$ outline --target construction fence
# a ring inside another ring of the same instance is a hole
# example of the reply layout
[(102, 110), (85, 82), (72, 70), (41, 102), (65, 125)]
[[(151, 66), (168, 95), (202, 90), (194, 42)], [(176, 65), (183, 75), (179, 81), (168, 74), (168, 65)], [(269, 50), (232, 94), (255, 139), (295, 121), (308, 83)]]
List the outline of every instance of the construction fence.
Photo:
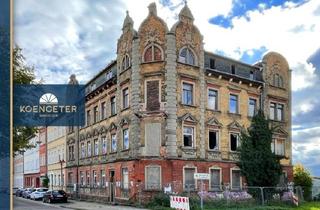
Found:
[(304, 191), (303, 187), (290, 185), (270, 187), (246, 186), (231, 186), (228, 184), (216, 186), (212, 185), (209, 186), (209, 182), (201, 182), (199, 181), (193, 184), (183, 184), (178, 181), (177, 182), (167, 183), (163, 185), (138, 182), (123, 183), (119, 182), (111, 182), (107, 183), (103, 186), (85, 186), (69, 185), (65, 188), (72, 199), (109, 203), (126, 204), (140, 206), (144, 205), (155, 200), (165, 203), (164, 205), (169, 205), (170, 195), (188, 197), (190, 200), (191, 209), (197, 209), (193, 207), (207, 206), (205, 207), (230, 206), (240, 207), (238, 205), (243, 205), (247, 206), (254, 205), (274, 205), (281, 204), (295, 205), (300, 202), (304, 201), (303, 193)]

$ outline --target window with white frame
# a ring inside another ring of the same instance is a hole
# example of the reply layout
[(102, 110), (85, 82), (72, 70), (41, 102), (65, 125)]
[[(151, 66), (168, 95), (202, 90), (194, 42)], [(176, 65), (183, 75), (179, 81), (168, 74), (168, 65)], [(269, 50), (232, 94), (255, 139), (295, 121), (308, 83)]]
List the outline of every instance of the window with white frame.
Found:
[(231, 174), (232, 190), (240, 190), (241, 188), (241, 177), (240, 170), (238, 169), (231, 169)]
[(86, 125), (89, 126), (91, 122), (91, 110), (87, 110), (86, 115)]
[(104, 187), (106, 183), (106, 177), (105, 170), (100, 170), (100, 186), (103, 186)]
[(103, 136), (102, 138), (101, 136), (102, 146), (102, 153), (104, 156), (107, 152), (107, 141), (105, 136)]
[(282, 121), (284, 120), (284, 105), (282, 104), (277, 103), (273, 102), (270, 103), (269, 113), (269, 117), (271, 120), (275, 120)]
[(111, 152), (116, 152), (117, 150), (117, 141), (116, 134), (112, 134), (111, 137)]
[(93, 185), (96, 186), (97, 186), (97, 180), (98, 182), (97, 177), (97, 171), (95, 170), (93, 170)]
[(99, 141), (100, 140), (96, 139), (94, 141), (94, 154), (95, 156), (99, 155)]
[(195, 62), (195, 56), (192, 50), (187, 47), (185, 47), (181, 49), (179, 54), (179, 58), (178, 60), (179, 62), (191, 65), (196, 65)]
[(86, 171), (86, 182), (87, 186), (90, 186), (90, 171)]
[(161, 189), (161, 167), (156, 165), (150, 165), (145, 167), (145, 173), (146, 181), (145, 185), (147, 190), (157, 189)]
[(279, 139), (273, 138), (275, 139), (272, 139), (271, 147), (271, 151), (277, 155), (284, 156), (285, 154), (285, 139)]
[(106, 117), (106, 102), (102, 102), (101, 105), (101, 119), (105, 119)]
[(193, 105), (193, 85), (189, 83), (183, 82), (183, 92), (182, 103), (188, 105)]
[(219, 168), (210, 168), (210, 190), (221, 190), (221, 169)]
[(209, 130), (209, 137), (208, 135), (209, 143), (208, 141), (209, 150), (219, 150), (219, 135), (218, 131), (213, 130)]
[(229, 99), (229, 112), (232, 113), (238, 113), (238, 95), (230, 94)]
[(94, 116), (94, 122), (95, 124), (98, 120), (99, 122), (99, 115), (98, 106), (95, 106), (93, 110), (94, 114), (93, 112)]
[(284, 119), (283, 120), (284, 112), (284, 105), (282, 104), (277, 104), (277, 120), (279, 121), (283, 121)]
[(188, 126), (183, 126), (183, 146), (186, 147), (193, 147), (194, 145), (194, 127)]
[(214, 110), (218, 110), (218, 92), (217, 90), (209, 89), (208, 92), (208, 108)]
[(81, 144), (81, 158), (85, 158), (86, 156), (86, 151), (85, 144), (83, 141)]
[(275, 120), (276, 118), (275, 119), (276, 113), (276, 103), (270, 103), (269, 113), (269, 117), (271, 120)]
[(82, 171), (80, 171), (80, 185), (83, 186), (85, 185), (84, 178), (84, 172)]
[(240, 138), (238, 133), (230, 133), (230, 150), (233, 151), (237, 151), (237, 150), (240, 145)]
[(250, 98), (249, 99), (249, 103), (248, 116), (253, 117), (255, 115), (256, 111), (256, 106), (257, 105), (256, 101), (257, 103), (256, 99)]
[(122, 103), (123, 109), (125, 109), (129, 107), (129, 90), (130, 89), (126, 88), (122, 90), (122, 94), (123, 104)]
[(127, 69), (131, 66), (130, 59), (130, 58), (127, 54), (123, 57), (122, 62), (122, 71), (126, 70)]
[(122, 189), (128, 190), (129, 188), (129, 177), (128, 168), (122, 168), (121, 173), (122, 171), (121, 178), (121, 183), (122, 181), (121, 185), (122, 183)]
[(195, 175), (196, 169), (194, 168), (189, 168), (185, 167), (184, 170), (184, 190), (194, 190), (196, 187), (196, 183), (194, 177), (194, 173)]
[(91, 143), (89, 140), (87, 143), (87, 157), (91, 157)]
[(123, 132), (123, 148), (124, 150), (129, 149), (129, 130), (128, 129), (124, 129)]
[(110, 105), (111, 103), (110, 107), (111, 105), (111, 116), (115, 115), (116, 113), (116, 97), (114, 96), (112, 96), (110, 100)]

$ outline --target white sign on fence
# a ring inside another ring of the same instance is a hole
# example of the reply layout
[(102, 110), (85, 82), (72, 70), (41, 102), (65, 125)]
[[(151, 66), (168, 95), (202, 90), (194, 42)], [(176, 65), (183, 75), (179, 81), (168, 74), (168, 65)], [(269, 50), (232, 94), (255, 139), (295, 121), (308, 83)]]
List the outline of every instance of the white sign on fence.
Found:
[(184, 210), (190, 210), (189, 202), (189, 198), (187, 197), (174, 196), (170, 196), (170, 207), (175, 209)]
[(210, 178), (210, 174), (208, 173), (194, 173), (194, 179), (201, 180), (209, 180)]

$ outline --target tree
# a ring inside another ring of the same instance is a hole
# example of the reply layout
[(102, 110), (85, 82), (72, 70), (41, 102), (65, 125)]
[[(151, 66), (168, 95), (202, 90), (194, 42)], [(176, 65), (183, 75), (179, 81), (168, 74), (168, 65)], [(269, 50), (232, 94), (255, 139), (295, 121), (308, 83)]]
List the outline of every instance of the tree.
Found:
[(295, 186), (301, 186), (303, 189), (303, 193), (304, 199), (309, 200), (313, 199), (312, 198), (312, 179), (308, 170), (306, 170), (302, 164), (298, 164), (294, 166), (293, 171), (293, 177)]
[[(13, 51), (13, 80), (14, 84), (34, 84), (35, 82), (34, 68), (30, 66), (26, 65), (25, 58), (22, 53), (22, 49), (18, 46), (15, 46), (14, 50)], [(20, 126), (18, 127), (14, 127), (13, 132), (13, 149), (14, 153), (17, 152), (22, 152), (27, 149), (32, 148), (34, 145), (29, 144), (29, 140), (28, 142), (29, 137), (30, 137), (34, 136), (38, 129), (34, 127), (30, 127)]]
[(48, 177), (46, 176), (45, 176), (42, 181), (42, 186), (48, 188), (49, 187), (49, 183), (50, 181)]
[(271, 146), (273, 129), (271, 128), (268, 120), (264, 116), (263, 112), (260, 109), (257, 114), (252, 118), (251, 126), (246, 131), (242, 131), (241, 136), (240, 159), (238, 166), (240, 167), (242, 175), (245, 176), (248, 184), (248, 186), (275, 186), (278, 184), (280, 176), (282, 172), (282, 168), (280, 164), (280, 157), (276, 156), (271, 150)]

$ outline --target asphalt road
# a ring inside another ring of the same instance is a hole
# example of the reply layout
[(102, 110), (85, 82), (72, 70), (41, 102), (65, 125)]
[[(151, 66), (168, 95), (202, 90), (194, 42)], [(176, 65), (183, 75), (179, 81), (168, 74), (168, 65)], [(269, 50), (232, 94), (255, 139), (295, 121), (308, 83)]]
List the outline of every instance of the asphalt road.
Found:
[(35, 201), (27, 199), (22, 198), (18, 197), (20, 198), (14, 196), (13, 203), (13, 209), (16, 210), (58, 210), (65, 209), (67, 208), (62, 208), (59, 206), (58, 205), (60, 204), (45, 204), (41, 201)]

